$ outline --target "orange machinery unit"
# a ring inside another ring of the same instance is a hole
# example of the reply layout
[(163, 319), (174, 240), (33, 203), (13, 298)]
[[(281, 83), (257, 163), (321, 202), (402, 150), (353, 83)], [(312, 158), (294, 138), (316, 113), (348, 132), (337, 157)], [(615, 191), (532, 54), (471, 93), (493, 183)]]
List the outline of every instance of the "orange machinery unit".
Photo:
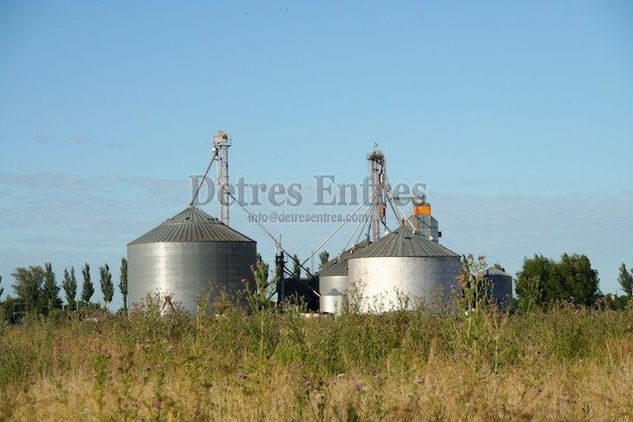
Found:
[(430, 216), (431, 214), (431, 205), (427, 203), (422, 203), (424, 204), (415, 204), (414, 207), (414, 215), (417, 216)]

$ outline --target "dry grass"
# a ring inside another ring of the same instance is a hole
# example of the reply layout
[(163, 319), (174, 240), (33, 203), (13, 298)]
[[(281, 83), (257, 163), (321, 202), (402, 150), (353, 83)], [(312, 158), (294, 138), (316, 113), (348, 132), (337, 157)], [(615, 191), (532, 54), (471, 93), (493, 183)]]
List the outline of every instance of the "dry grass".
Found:
[(428, 314), (423, 311), (379, 316), (348, 315), (336, 320), (327, 319), (305, 320), (294, 314), (264, 313), (247, 317), (231, 306), (219, 317), (191, 318), (178, 313), (162, 318), (152, 309), (134, 313), (129, 318), (105, 316), (94, 322), (73, 318), (69, 320), (29, 322), (20, 326), (0, 328), (0, 420), (311, 420), (633, 420), (633, 311), (589, 311), (567, 308), (521, 316), (510, 316), (489, 312), (466, 316)]

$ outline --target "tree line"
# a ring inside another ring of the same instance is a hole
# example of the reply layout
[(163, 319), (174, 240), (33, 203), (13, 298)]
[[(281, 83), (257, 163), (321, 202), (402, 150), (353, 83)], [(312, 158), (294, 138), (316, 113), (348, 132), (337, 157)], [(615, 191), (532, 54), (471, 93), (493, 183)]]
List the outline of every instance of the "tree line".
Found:
[[(95, 291), (90, 266), (87, 262), (81, 269), (82, 280), (81, 291), (78, 298), (78, 283), (74, 267), (64, 268), (61, 288), (58, 284), (51, 263), (47, 262), (43, 266), (18, 267), (12, 275), (16, 282), (12, 286), (15, 292), (15, 297), (9, 296), (0, 303), (0, 309), (6, 320), (15, 323), (27, 315), (48, 315), (63, 310), (71, 312), (88, 307), (100, 307), (91, 301)], [(115, 290), (112, 274), (109, 265), (106, 263), (98, 267), (99, 281), (102, 294), (106, 307), (112, 302)], [(120, 267), (118, 288), (123, 297), (123, 311), (127, 313), (127, 295), (128, 291), (127, 270), (127, 260), (122, 257)], [(62, 289), (65, 300), (65, 305), (59, 295)], [(0, 300), (4, 290), (0, 287)]]
[[(625, 295), (604, 295), (600, 292), (598, 272), (592, 268), (588, 256), (576, 254), (563, 254), (558, 261), (539, 255), (524, 259), (522, 270), (517, 273), (515, 281), (515, 310), (526, 312), (534, 308), (546, 308), (557, 303), (564, 302), (586, 307), (593, 307), (604, 304), (612, 308), (623, 308), (633, 296), (633, 270), (629, 270), (623, 262), (619, 268), (618, 282)], [(18, 267), (12, 275), (16, 281), (12, 286), (16, 294), (15, 298), (10, 296), (0, 303), (0, 320), (4, 318), (10, 322), (15, 322), (29, 314), (48, 315), (57, 310), (64, 309), (69, 312), (77, 311), (83, 307), (100, 306), (90, 301), (95, 291), (91, 276), (91, 268), (87, 262), (81, 269), (82, 280), (81, 291), (78, 298), (78, 283), (74, 267), (64, 269), (61, 287), (57, 284), (51, 263), (46, 263), (42, 266)], [(112, 273), (107, 263), (98, 268), (100, 286), (106, 306), (111, 303), (115, 289), (112, 279)], [(122, 311), (127, 313), (128, 282), (127, 277), (127, 259), (121, 258), (118, 287), (123, 299)], [(329, 255), (325, 252), (320, 255), (321, 267), (328, 261)], [(296, 259), (293, 273), (299, 278), (301, 272)], [(65, 307), (59, 295), (62, 289), (65, 297)], [(0, 286), (0, 300), (5, 290)], [(495, 266), (502, 269), (497, 263)]]

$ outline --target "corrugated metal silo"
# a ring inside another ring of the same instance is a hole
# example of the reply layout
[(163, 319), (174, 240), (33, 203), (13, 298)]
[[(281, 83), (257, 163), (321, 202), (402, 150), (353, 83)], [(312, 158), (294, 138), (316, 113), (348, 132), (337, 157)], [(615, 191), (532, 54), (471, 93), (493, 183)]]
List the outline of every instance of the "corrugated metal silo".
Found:
[(421, 299), (428, 305), (450, 300), (450, 286), (455, 284), (462, 267), (459, 255), (420, 234), (414, 233), (409, 227), (403, 226), (363, 249), (348, 260), (348, 275), (349, 283), (356, 286), (350, 288), (350, 306), (354, 306), (362, 312), (380, 312), (414, 308)]
[(330, 314), (339, 315), (345, 311), (346, 305), (346, 297), (343, 293), (336, 289), (332, 289), (320, 297), (320, 312)]
[(347, 266), (346, 259), (335, 258), (324, 265), (324, 267), (319, 274), (319, 292), (322, 296), (334, 288), (342, 292), (346, 291), (348, 287)]
[(492, 283), (492, 295), (499, 308), (503, 310), (507, 309), (510, 305), (513, 296), (512, 275), (493, 267), (489, 267), (484, 273), (484, 277)]
[(242, 280), (252, 280), (250, 266), (256, 263), (256, 242), (195, 207), (190, 206), (127, 245), (128, 261), (128, 299), (130, 303), (141, 302), (148, 293), (170, 294), (173, 302), (181, 302), (189, 312), (196, 312), (197, 305), (196, 300), (202, 289), (211, 286), (232, 296), (240, 296), (245, 286)]
[(320, 312), (325, 312), (329, 313), (328, 307), (328, 303), (332, 302), (332, 298), (323, 298), (333, 290), (337, 291), (339, 295), (345, 295), (349, 287), (348, 268), (348, 259), (368, 245), (369, 242), (364, 241), (343, 252), (325, 264), (319, 274), (319, 292), (321, 296), (320, 303)]

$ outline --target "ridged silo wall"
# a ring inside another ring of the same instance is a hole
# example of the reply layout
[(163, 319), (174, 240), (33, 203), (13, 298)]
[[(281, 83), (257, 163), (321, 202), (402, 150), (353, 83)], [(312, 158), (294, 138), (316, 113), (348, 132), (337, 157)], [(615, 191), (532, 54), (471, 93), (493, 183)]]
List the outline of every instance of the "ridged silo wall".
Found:
[(171, 294), (173, 303), (181, 302), (187, 311), (193, 313), (197, 312), (197, 299), (204, 289), (210, 287), (212, 301), (216, 299), (222, 291), (239, 301), (243, 301), (244, 281), (252, 282), (251, 266), (256, 263), (256, 242), (157, 242), (159, 243), (128, 244), (128, 301), (130, 305), (143, 301), (147, 293)]
[(513, 295), (512, 276), (510, 275), (488, 275), (484, 276), (492, 283), (492, 291), (494, 299), (500, 309), (505, 310), (510, 306)]
[(353, 258), (348, 261), (348, 275), (350, 288), (348, 292), (350, 307), (354, 307), (361, 312), (383, 312), (406, 309), (413, 309), (421, 304), (434, 307), (443, 305), (451, 300), (450, 286), (457, 284), (457, 278), (462, 268), (459, 256), (443, 256), (441, 257), (377, 257)]

